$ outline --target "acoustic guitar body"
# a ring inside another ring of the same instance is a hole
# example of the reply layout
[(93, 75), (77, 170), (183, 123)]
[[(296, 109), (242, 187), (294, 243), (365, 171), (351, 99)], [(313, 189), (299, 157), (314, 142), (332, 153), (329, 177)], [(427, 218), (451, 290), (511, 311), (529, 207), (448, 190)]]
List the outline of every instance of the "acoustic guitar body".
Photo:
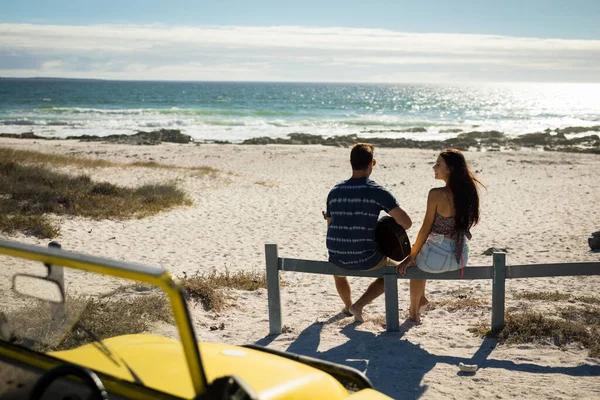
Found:
[(375, 231), (375, 239), (384, 254), (393, 260), (397, 261), (401, 261), (409, 255), (411, 250), (411, 244), (405, 230), (390, 216), (384, 216), (379, 219)]

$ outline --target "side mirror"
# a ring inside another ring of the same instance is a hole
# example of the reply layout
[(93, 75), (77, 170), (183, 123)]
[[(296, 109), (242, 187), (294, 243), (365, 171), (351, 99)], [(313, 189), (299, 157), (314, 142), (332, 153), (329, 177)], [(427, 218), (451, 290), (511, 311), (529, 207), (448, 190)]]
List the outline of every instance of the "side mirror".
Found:
[(40, 276), (25, 274), (17, 274), (13, 276), (12, 285), (12, 290), (24, 296), (41, 300), (57, 304), (64, 304), (64, 296), (58, 283), (52, 280)]

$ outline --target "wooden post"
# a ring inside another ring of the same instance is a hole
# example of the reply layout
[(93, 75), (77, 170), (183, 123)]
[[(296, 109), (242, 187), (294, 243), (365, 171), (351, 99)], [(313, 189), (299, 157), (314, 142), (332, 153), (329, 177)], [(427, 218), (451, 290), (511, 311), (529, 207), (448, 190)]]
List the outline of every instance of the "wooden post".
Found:
[(280, 286), (278, 260), (278, 251), (277, 244), (265, 244), (266, 268), (268, 299), (269, 329), (269, 335), (276, 335), (281, 334), (282, 330), (281, 302), (280, 295)]
[(502, 252), (495, 252), (493, 255), (493, 273), (492, 308), (491, 326), (492, 332), (499, 332), (504, 326), (505, 300), (505, 290), (506, 268), (506, 254)]
[(398, 303), (397, 274), (384, 274), (384, 280), (386, 320), (386, 331), (391, 332), (395, 332), (399, 331), (399, 318)]
[[(47, 279), (55, 282), (59, 285), (63, 301), (61, 304), (51, 304), (51, 315), (53, 320), (57, 322), (64, 322), (66, 318), (66, 294), (64, 280), (64, 268), (61, 266), (57, 266), (48, 264), (44, 264), (48, 269)], [(57, 241), (53, 241), (48, 244), (49, 248), (61, 249), (61, 245)]]

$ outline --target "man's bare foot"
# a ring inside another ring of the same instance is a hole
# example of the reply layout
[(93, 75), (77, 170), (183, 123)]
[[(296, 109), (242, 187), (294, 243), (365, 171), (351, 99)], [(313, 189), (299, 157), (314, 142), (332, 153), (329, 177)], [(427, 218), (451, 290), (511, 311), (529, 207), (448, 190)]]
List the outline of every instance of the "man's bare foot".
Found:
[(364, 322), (364, 320), (362, 314), (362, 309), (358, 309), (355, 305), (353, 305), (349, 307), (348, 311), (349, 311), (351, 315), (353, 315), (356, 322), (360, 322), (360, 323)]
[(352, 314), (349, 310), (349, 307), (345, 307), (342, 309), (342, 313), (346, 315), (347, 316), (352, 316)]

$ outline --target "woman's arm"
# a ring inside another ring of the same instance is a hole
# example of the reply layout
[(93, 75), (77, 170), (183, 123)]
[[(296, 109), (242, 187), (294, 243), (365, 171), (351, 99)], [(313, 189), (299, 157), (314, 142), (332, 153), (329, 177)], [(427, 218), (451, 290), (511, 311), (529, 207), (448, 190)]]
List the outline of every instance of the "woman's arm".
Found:
[(436, 197), (435, 189), (431, 189), (428, 195), (426, 212), (423, 223), (420, 229), (416, 240), (411, 250), (410, 257), (415, 258), (418, 254), (422, 248), (426, 241), (431, 231), (433, 224), (437, 207)]
[(413, 265), (416, 258), (426, 241), (431, 231), (433, 224), (437, 207), (437, 199), (438, 197), (435, 189), (431, 189), (428, 195), (426, 212), (423, 223), (420, 229), (415, 242), (408, 257), (397, 266), (397, 271), (402, 274), (404, 274), (408, 266)]

